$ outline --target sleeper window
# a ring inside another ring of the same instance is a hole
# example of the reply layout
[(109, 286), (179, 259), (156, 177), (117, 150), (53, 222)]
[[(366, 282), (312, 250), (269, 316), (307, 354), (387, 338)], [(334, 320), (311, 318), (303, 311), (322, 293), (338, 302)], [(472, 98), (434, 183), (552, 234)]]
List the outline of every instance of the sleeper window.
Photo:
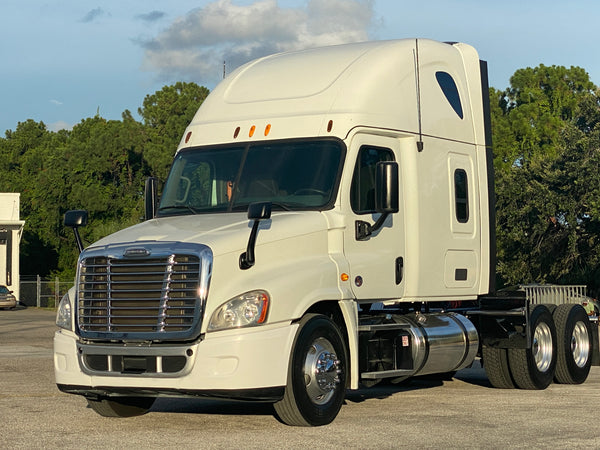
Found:
[(443, 92), (446, 98), (460, 119), (463, 119), (463, 111), (459, 94), (458, 89), (454, 80), (451, 75), (446, 72), (437, 71), (435, 75), (439, 85)]
[(468, 191), (468, 180), (466, 171), (462, 169), (456, 169), (454, 173), (455, 204), (455, 210), (456, 218), (459, 223), (464, 223), (468, 222), (469, 218)]

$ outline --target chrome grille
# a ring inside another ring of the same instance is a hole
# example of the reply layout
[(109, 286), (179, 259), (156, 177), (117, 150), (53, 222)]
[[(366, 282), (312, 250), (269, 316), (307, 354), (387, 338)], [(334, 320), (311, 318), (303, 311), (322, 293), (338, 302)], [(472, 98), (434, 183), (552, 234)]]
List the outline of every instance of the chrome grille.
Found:
[(200, 256), (192, 254), (171, 254), (140, 258), (117, 257), (104, 255), (93, 255), (93, 251), (91, 256), (83, 256), (80, 262), (78, 277), (78, 326), (80, 334), (84, 337), (106, 339), (171, 339), (191, 337), (199, 327), (207, 280), (202, 284), (203, 262)]

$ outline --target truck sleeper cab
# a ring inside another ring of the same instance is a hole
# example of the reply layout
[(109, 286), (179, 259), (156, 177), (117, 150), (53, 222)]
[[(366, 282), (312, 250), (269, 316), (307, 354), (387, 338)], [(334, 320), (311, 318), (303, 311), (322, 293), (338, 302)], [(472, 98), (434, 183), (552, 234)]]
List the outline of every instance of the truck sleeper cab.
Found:
[[(75, 285), (60, 302), (54, 345), (55, 376), (59, 390), (85, 396), (96, 413), (109, 416), (144, 414), (158, 396), (206, 396), (273, 402), (278, 418), (290, 425), (311, 426), (329, 424), (339, 412), (346, 390), (388, 379), (399, 381), (418, 374), (450, 373), (468, 366), (482, 353), (493, 386), (543, 389), (556, 377), (563, 382), (584, 382), (591, 364), (592, 332), (588, 319), (577, 307), (532, 305), (519, 295), (502, 297), (494, 294), (494, 207), (486, 65), (471, 46), (415, 39), (352, 44), (273, 55), (246, 64), (228, 76), (209, 95), (184, 133), (158, 204), (154, 182), (149, 182), (146, 199), (147, 221), (97, 241), (81, 252)], [(84, 211), (67, 213), (64, 224), (75, 229), (87, 221)], [(563, 343), (575, 339), (577, 350)]]

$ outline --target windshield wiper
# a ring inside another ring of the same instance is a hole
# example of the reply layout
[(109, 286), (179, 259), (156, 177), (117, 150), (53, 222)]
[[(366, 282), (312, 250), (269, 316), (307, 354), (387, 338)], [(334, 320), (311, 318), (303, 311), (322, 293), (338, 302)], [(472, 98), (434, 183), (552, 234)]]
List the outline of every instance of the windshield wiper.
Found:
[(284, 210), (285, 211), (290, 211), (293, 209), (290, 207), (294, 206), (292, 204), (277, 202), (271, 202), (273, 207), (278, 207)]
[(192, 213), (193, 214), (198, 214), (199, 210), (189, 205), (172, 205), (168, 206), (160, 207), (158, 210), (159, 214), (160, 212), (173, 211), (173, 212), (180, 211), (184, 211), (182, 212), (188, 211)]
[[(277, 208), (277, 207), (285, 211), (292, 211), (292, 207), (297, 206), (304, 206), (300, 204), (295, 204), (270, 201), (265, 201), (264, 203), (268, 202), (272, 204), (272, 206)], [(232, 207), (232, 211), (245, 211), (248, 209), (249, 203), (239, 203), (241, 204), (237, 204)], [(258, 203), (262, 203), (264, 202), (260, 202)]]

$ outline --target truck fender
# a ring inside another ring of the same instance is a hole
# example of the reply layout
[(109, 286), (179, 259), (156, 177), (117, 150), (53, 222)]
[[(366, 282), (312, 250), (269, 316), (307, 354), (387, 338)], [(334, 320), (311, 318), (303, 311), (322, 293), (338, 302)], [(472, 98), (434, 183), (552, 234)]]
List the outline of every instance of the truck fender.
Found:
[(343, 316), (347, 338), (350, 370), (349, 375), (349, 389), (359, 389), (359, 380), (358, 329), (358, 304), (353, 300), (339, 300), (338, 303)]

